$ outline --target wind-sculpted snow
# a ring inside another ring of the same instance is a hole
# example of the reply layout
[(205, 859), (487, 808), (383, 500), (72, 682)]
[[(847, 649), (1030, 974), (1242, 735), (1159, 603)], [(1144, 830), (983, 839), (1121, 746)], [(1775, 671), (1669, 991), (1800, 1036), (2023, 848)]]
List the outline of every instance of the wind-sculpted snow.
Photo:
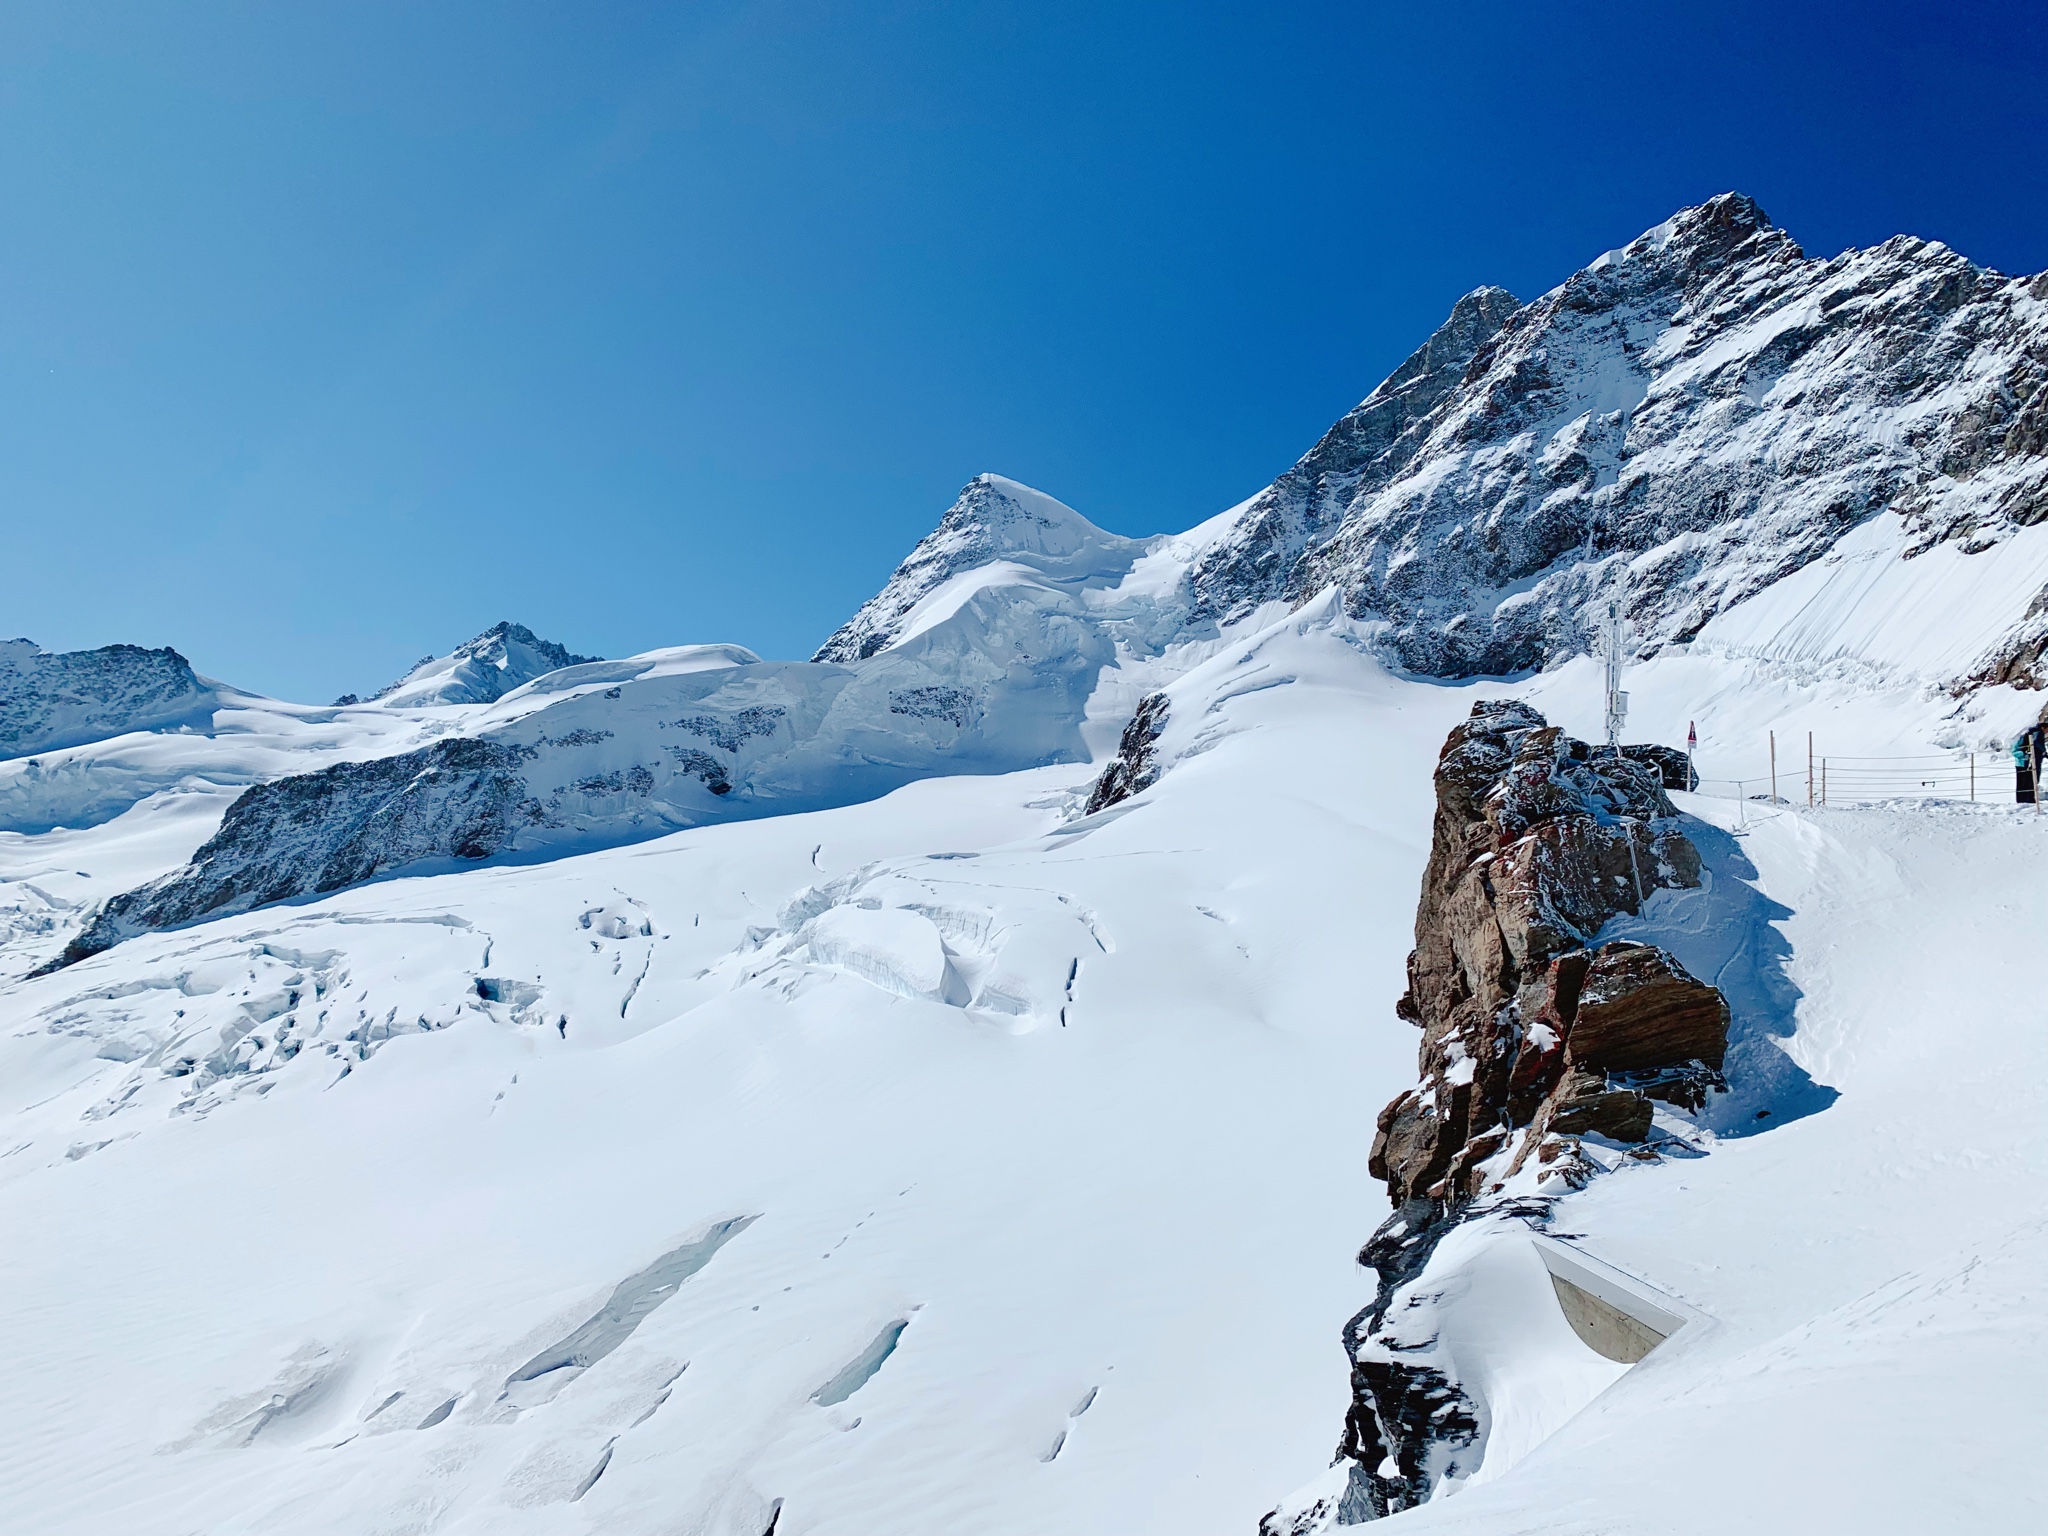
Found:
[(1445, 676), (1523, 671), (1587, 647), (1596, 599), (1620, 590), (1642, 646), (1691, 638), (1715, 615), (1817, 557), (1866, 519), (1889, 508), (1908, 520), (1914, 550), (1950, 540), (1981, 550), (2048, 516), (2048, 277), (2016, 280), (1977, 267), (1942, 245), (1905, 236), (1828, 260), (1810, 259), (1748, 199), (1731, 194), (1682, 212), (1516, 312), (1497, 319), (1491, 289), (1468, 298), (1430, 347), (1472, 357), (1456, 387), (1440, 393), (1421, 353), (1266, 494), (1192, 573), (1197, 611), (1228, 617), (1278, 595), (1298, 600), (1334, 582), (1353, 614), (1386, 622), (1384, 642), (1405, 666)]
[(153, 650), (131, 645), (113, 645), (90, 651), (49, 653), (24, 638), (0, 643), (0, 760), (101, 740), (128, 732), (182, 725), (206, 725), (216, 700), (211, 689), (199, 680), (184, 657), (169, 647)]

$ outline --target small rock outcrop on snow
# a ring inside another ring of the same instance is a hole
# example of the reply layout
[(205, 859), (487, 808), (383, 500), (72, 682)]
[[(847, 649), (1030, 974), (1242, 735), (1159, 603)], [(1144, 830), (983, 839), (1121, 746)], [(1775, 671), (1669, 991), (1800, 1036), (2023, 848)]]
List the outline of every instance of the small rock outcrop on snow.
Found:
[(267, 903), (342, 889), (391, 869), (432, 857), (476, 859), (507, 846), (527, 800), (519, 749), (471, 738), (451, 738), (419, 751), (289, 777), (247, 789), (230, 807), (220, 829), (181, 871), (111, 899), (47, 969), (57, 970), (143, 931), (239, 912)]
[(1643, 645), (1690, 639), (1711, 617), (1828, 551), (1843, 534), (1887, 507), (1909, 518), (1918, 550), (1948, 539), (1981, 549), (2048, 515), (2048, 274), (2014, 279), (1976, 266), (1941, 244), (1904, 236), (1827, 260), (1810, 258), (1749, 199), (1732, 193), (1683, 211), (1520, 309), (1498, 288), (1470, 294), (1431, 341), (1250, 507), (1190, 573), (1195, 612), (1228, 620), (1274, 598), (1302, 599), (1334, 583), (1354, 616), (1386, 622), (1385, 644), (1404, 666), (1443, 676), (1513, 673), (1586, 648), (1595, 601), (1626, 574), (1628, 611)]
[(524, 626), (503, 620), (444, 656), (424, 658), (401, 678), (372, 695), (375, 701), (394, 707), (492, 703), (524, 684), (562, 668), (594, 662), (604, 658), (573, 654), (560, 644), (540, 638)]
[(1083, 814), (1092, 814), (1133, 797), (1156, 782), (1161, 772), (1156, 745), (1165, 728), (1169, 710), (1167, 694), (1157, 691), (1144, 697), (1121, 736), (1117, 754), (1103, 770), (1092, 789)]
[(101, 740), (131, 731), (207, 722), (215, 701), (212, 690), (197, 677), (184, 657), (169, 647), (152, 650), (124, 643), (78, 652), (49, 653), (25, 638), (0, 643), (0, 758), (18, 757)]
[(1447, 740), (1435, 774), (1437, 809), (1405, 994), (1396, 1011), (1421, 1027), (1420, 1082), (1382, 1110), (1369, 1162), (1397, 1209), (1360, 1254), (1379, 1276), (1375, 1301), (1346, 1327), (1354, 1398), (1339, 1453), (1352, 1467), (1338, 1523), (1382, 1516), (1424, 1502), (1444, 1479), (1472, 1474), (1484, 1449), (1480, 1418), (1443, 1361), (1414, 1346), (1412, 1318), (1391, 1318), (1397, 1298), (1450, 1228), (1492, 1196), (1540, 1211), (1545, 1198), (1582, 1185), (1593, 1166), (1580, 1156), (1581, 1137), (1636, 1144), (1651, 1136), (1655, 1102), (1695, 1111), (1721, 1082), (1730, 1013), (1720, 994), (1654, 945), (1595, 941), (1610, 919), (1639, 912), (1653, 891), (1698, 887), (1701, 862), (1651, 764), (1596, 753), (1518, 702), (1481, 702)]

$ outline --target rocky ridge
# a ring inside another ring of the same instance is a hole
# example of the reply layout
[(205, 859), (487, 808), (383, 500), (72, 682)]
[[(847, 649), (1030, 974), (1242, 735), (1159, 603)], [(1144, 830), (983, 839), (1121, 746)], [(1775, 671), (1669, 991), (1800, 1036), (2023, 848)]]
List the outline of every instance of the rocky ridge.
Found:
[[(1378, 1276), (1376, 1299), (1345, 1328), (1354, 1394), (1338, 1454), (1351, 1468), (1337, 1524), (1380, 1517), (1425, 1501), (1445, 1479), (1471, 1475), (1484, 1451), (1483, 1420), (1447, 1362), (1415, 1338), (1414, 1300), (1403, 1293), (1446, 1234), (1461, 1221), (1505, 1209), (1539, 1218), (1554, 1196), (1582, 1186), (1598, 1168), (1585, 1141), (1654, 1157), (1656, 1107), (1694, 1112), (1721, 1086), (1730, 1012), (1721, 995), (1656, 946), (1597, 938), (1610, 919), (1639, 913), (1655, 891), (1697, 888), (1701, 861), (1664, 790), (1664, 765), (1644, 755), (1611, 757), (1565, 735), (1524, 704), (1484, 701), (1447, 739), (1435, 775), (1437, 807), (1400, 1016), (1420, 1026), (1419, 1081), (1381, 1111), (1368, 1165), (1396, 1208), (1359, 1256)], [(1268, 1519), (1267, 1535), (1323, 1528)]]
[[(577, 655), (558, 643), (543, 639), (524, 626), (503, 620), (442, 657), (426, 656), (402, 677), (372, 695), (372, 700), (391, 706), (415, 707), (432, 705), (492, 703), (519, 687), (559, 669), (601, 661), (601, 657)], [(361, 702), (352, 696), (344, 696), (337, 705)]]
[(1163, 770), (1156, 748), (1169, 716), (1169, 700), (1164, 692), (1153, 692), (1142, 699), (1120, 738), (1117, 752), (1098, 777), (1084, 806), (1084, 814), (1093, 814), (1128, 799), (1156, 783)]
[[(1189, 572), (1191, 612), (1225, 622), (1277, 597), (1297, 602), (1334, 583), (1353, 616), (1385, 622), (1384, 645), (1401, 666), (1441, 676), (1515, 673), (1587, 649), (1598, 604), (1619, 589), (1643, 651), (1690, 638), (1714, 615), (1818, 557), (1857, 524), (1887, 509), (1909, 520), (1913, 550), (1950, 540), (1979, 551), (2048, 516), (2048, 275), (2016, 279), (1976, 266), (1942, 244), (1904, 236), (1825, 260), (1810, 258), (1748, 198), (1732, 193), (1683, 211), (1519, 309), (1497, 288), (1467, 296), (1432, 340), (1250, 507)], [(2037, 666), (2046, 619), (1981, 668), (1983, 681)]]
[(131, 731), (208, 722), (215, 699), (212, 689), (198, 678), (185, 658), (174, 649), (117, 644), (86, 651), (49, 653), (25, 638), (0, 643), (0, 758), (19, 757), (97, 741)]
[(481, 859), (508, 846), (520, 820), (539, 820), (545, 813), (530, 799), (520, 767), (531, 754), (499, 743), (456, 737), (417, 751), (285, 778), (245, 790), (230, 807), (218, 832), (199, 849), (183, 871), (111, 898), (45, 971), (59, 970), (140, 932), (180, 925), (269, 903), (335, 891), (430, 857)]

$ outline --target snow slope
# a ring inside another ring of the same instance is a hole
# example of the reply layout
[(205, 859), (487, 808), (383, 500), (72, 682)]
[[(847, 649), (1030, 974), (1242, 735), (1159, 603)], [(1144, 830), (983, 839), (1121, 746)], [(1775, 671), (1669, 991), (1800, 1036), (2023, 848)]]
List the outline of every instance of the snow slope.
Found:
[[(6, 1081), (15, 1103), (0, 1183), (8, 1230), (69, 1234), (7, 1251), (7, 1347), (22, 1363), (0, 1390), (10, 1505), (35, 1530), (760, 1529), (781, 1497), (784, 1530), (1249, 1527), (1299, 1447), (1320, 1443), (1342, 1397), (1329, 1330), (1360, 1288), (1348, 1256), (1363, 1211), (1353, 1172), (1358, 1088), (1406, 1069), (1407, 1041), (1331, 1002), (1396, 983), (1425, 781), (1400, 770), (1426, 758), (1460, 701), (1400, 685), (1325, 624), (1284, 625), (1212, 678), (1213, 745), (1174, 771), (1170, 795), (1083, 823), (1066, 819), (1086, 772), (1061, 766), (993, 780), (931, 780), (862, 806), (714, 828), (555, 864), (404, 881), (134, 942), (12, 993)], [(735, 1217), (758, 1218), (575, 1380), (508, 1390), (507, 1380), (662, 1254)], [(894, 1323), (908, 1324), (874, 1378), (830, 1407), (813, 1398)], [(1392, 767), (1378, 804), (1356, 796), (1354, 764)], [(1295, 764), (1285, 793), (1245, 794), (1276, 756)], [(1339, 946), (1312, 937), (1333, 911), (1361, 936)]]
[[(778, 1531), (1241, 1531), (1322, 1464), (1346, 1395), (1336, 1329), (1369, 1289), (1350, 1255), (1381, 1212), (1362, 1165), (1372, 1109), (1411, 1075), (1412, 1033), (1391, 1015), (1424, 846), (1435, 746), (1485, 684), (1448, 687), (1392, 677), (1328, 600), (1226, 647), (1172, 683), (1165, 776), (1136, 801), (1075, 820), (1084, 768), (922, 781), (861, 805), (699, 829), (555, 863), (401, 880), (134, 941), (6, 995), (7, 1149), (0, 1180), (8, 1247), (0, 1481), (25, 1527), (42, 1531), (708, 1530)], [(2040, 1273), (2021, 1199), (2034, 1163), (2026, 1109), (1983, 1115), (1984, 1074), (2030, 1076), (2030, 993), (2022, 960), (1985, 964), (1983, 934), (2039, 920), (2024, 875), (2043, 831), (2030, 812), (1989, 807), (1746, 817), (1741, 842), (1800, 993), (1786, 1047), (1838, 1103), (1695, 1160), (1621, 1171), (1564, 1203), (1555, 1229), (1699, 1309), (1712, 1323), (1621, 1378), (1559, 1330), (1510, 1233), (1475, 1233), (1466, 1269), (1509, 1266), (1465, 1328), (1494, 1363), (1500, 1456), (1470, 1488), (1405, 1519), (1489, 1530), (1692, 1529), (1669, 1487), (1710, 1485), (1693, 1523), (1778, 1507), (1814, 1476), (1870, 1530), (1983, 1529), (2030, 1507), (2031, 1487), (2008, 1478), (1902, 1501), (1834, 1476), (1898, 1451), (1904, 1417), (1960, 1351), (1983, 1367), (1984, 1412), (1912, 1420), (1914, 1453), (1954, 1465), (2038, 1426), (2015, 1384), (2032, 1356), (1984, 1352)], [(1820, 680), (1874, 732), (1938, 724), (1946, 698), (1884, 701)], [(1582, 729), (1597, 698), (1589, 668), (1566, 667), (1515, 690)], [(712, 1233), (717, 1252), (648, 1307), (606, 1304), (661, 1263)], [(1674, 691), (1750, 662), (1692, 654), (1641, 669), (1638, 697)], [(1925, 956), (1954, 952), (1971, 980), (1923, 975)], [(1727, 1494), (1724, 1457), (1758, 1473)]]
[[(1987, 768), (1985, 804), (1907, 801), (1807, 813), (1801, 736), (1833, 755), (1979, 753), (1989, 762), (2039, 716), (2032, 686), (2048, 571), (2028, 493), (2037, 399), (1999, 326), (2031, 320), (2025, 287), (1898, 244), (1807, 263), (1739, 207), (1680, 217), (1524, 311), (1488, 289), (1306, 459), (1293, 477), (1184, 534), (1128, 540), (1043, 495), (981, 476), (887, 586), (809, 663), (771, 662), (731, 645), (554, 667), (485, 699), (507, 666), (429, 671), (424, 693), (319, 709), (209, 685), (205, 714), (0, 761), (0, 1496), (12, 1527), (41, 1532), (1250, 1533), (1276, 1507), (1322, 1530), (1340, 1515), (1345, 1322), (1373, 1293), (1358, 1245), (1386, 1217), (1365, 1166), (1374, 1113), (1413, 1079), (1415, 1036), (1396, 1016), (1440, 744), (1475, 699), (1516, 695), (1579, 736), (1597, 736), (1598, 667), (1579, 654), (1573, 613), (1629, 566), (1638, 630), (1630, 736), (1675, 745), (1696, 722), (1707, 794), (1680, 798), (1713, 880), (1613, 935), (1655, 938), (1726, 991), (1741, 1033), (1699, 1154), (1619, 1155), (1539, 1231), (1507, 1215), (1459, 1229), (1414, 1284), (1489, 1428), (1478, 1472), (1397, 1520), (1469, 1531), (2029, 1530), (2040, 1523), (2041, 1033), (2026, 938), (2048, 826)], [(1536, 336), (1581, 340), (1549, 360), (1638, 431), (1608, 344), (1652, 372), (1674, 435), (1658, 440), (1678, 467), (1812, 430), (1812, 453), (1713, 526), (1674, 534), (1653, 516), (1586, 559), (1492, 582), (1483, 529), (1564, 507), (1602, 536), (1630, 481), (1574, 396), (1495, 389), (1535, 364)], [(486, 857), (368, 834), (399, 822), (416, 775), (390, 765), (485, 749), (516, 765), (508, 806), (541, 808)], [(1659, 1299), (1685, 1326), (1624, 1370), (1586, 1347), (1560, 1312), (1548, 1265), (1571, 1261)], [(1814, 426), (1794, 394), (1734, 398), (1767, 352), (1877, 391), (1888, 376), (1858, 370), (1895, 341), (1930, 370), (1925, 391)], [(1408, 672), (1437, 621), (1505, 634), (1544, 667), (1505, 680)], [(193, 901), (102, 952), (25, 980), (77, 938), (110, 896), (167, 878)], [(1685, 250), (1707, 251), (1726, 306), (1688, 340), (1634, 332)], [(1148, 788), (1093, 815), (1082, 812), (1138, 700), (1159, 694)], [(1362, 565), (1314, 564), (1386, 534), (1433, 605), (1361, 603)], [(1921, 411), (1947, 468), (1875, 490), (1905, 459), (1867, 457), (1850, 439)], [(1583, 495), (1512, 502), (1570, 479), (1533, 417), (1576, 402)], [(1870, 492), (1868, 516), (1816, 520), (1815, 475)], [(346, 842), (367, 856), (332, 890), (317, 873)], [(1822, 334), (1769, 351), (1776, 315)], [(1777, 733), (1783, 802), (1758, 800)], [(1500, 518), (1437, 517), (1498, 491)]]

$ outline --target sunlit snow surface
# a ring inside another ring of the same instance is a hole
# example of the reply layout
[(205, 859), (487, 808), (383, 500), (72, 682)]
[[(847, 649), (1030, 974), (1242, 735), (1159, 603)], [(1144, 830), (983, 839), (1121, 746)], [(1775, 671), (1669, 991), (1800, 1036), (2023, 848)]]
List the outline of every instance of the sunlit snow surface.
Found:
[[(1371, 1291), (1352, 1256), (1387, 1208), (1364, 1166), (1375, 1113), (1414, 1077), (1414, 1031), (1393, 1016), (1429, 834), (1435, 752), (1476, 696), (1516, 693), (1581, 735), (1597, 729), (1600, 679), (1583, 660), (1526, 681), (1446, 686), (1395, 678), (1372, 658), (1370, 633), (1319, 601), (1278, 622), (1139, 658), (1118, 651), (1072, 730), (1100, 756), (1144, 690), (1169, 688), (1164, 777), (1138, 800), (1082, 818), (1090, 763), (920, 781), (863, 804), (700, 828), (553, 862), (395, 880), (132, 941), (0, 998), (0, 1502), (9, 1528), (40, 1533), (443, 1532), (1239, 1532), (1326, 1466), (1349, 1397), (1338, 1331)], [(1694, 934), (1764, 1050), (1782, 1053), (1783, 1124), (1724, 1125), (1704, 1158), (1625, 1167), (1560, 1205), (1554, 1229), (1696, 1310), (1705, 1319), (1625, 1375), (1576, 1346), (1518, 1229), (1475, 1228), (1445, 1246), (1432, 1273), (1466, 1301), (1446, 1339), (1492, 1425), (1490, 1458), (1470, 1485), (1403, 1521), (1477, 1531), (2020, 1530), (2039, 1518), (2030, 1455), (2040, 1427), (2044, 1037), (2035, 971), (2048, 821), (2007, 805), (1798, 811), (1689, 799), (1736, 932)], [(1970, 608), (1973, 586), (1924, 556), (1867, 593), (1748, 612), (1630, 674), (1634, 738), (1677, 742), (1696, 719), (1708, 775), (1763, 772), (1768, 730), (1870, 753), (1997, 745), (2039, 702), (2002, 688), (1958, 704), (1884, 637)], [(19, 831), (0, 844), (10, 894), (83, 905), (183, 858), (241, 781), (432, 739), (433, 712), (305, 710), (253, 700), (216, 737), (128, 736), (94, 751), (156, 789), (77, 832)], [(993, 586), (953, 613), (992, 615), (1070, 611)], [(2033, 550), (2019, 539), (1970, 560), (1994, 575)], [(693, 650), (662, 667), (752, 666)], [(509, 721), (552, 684), (489, 705)]]

